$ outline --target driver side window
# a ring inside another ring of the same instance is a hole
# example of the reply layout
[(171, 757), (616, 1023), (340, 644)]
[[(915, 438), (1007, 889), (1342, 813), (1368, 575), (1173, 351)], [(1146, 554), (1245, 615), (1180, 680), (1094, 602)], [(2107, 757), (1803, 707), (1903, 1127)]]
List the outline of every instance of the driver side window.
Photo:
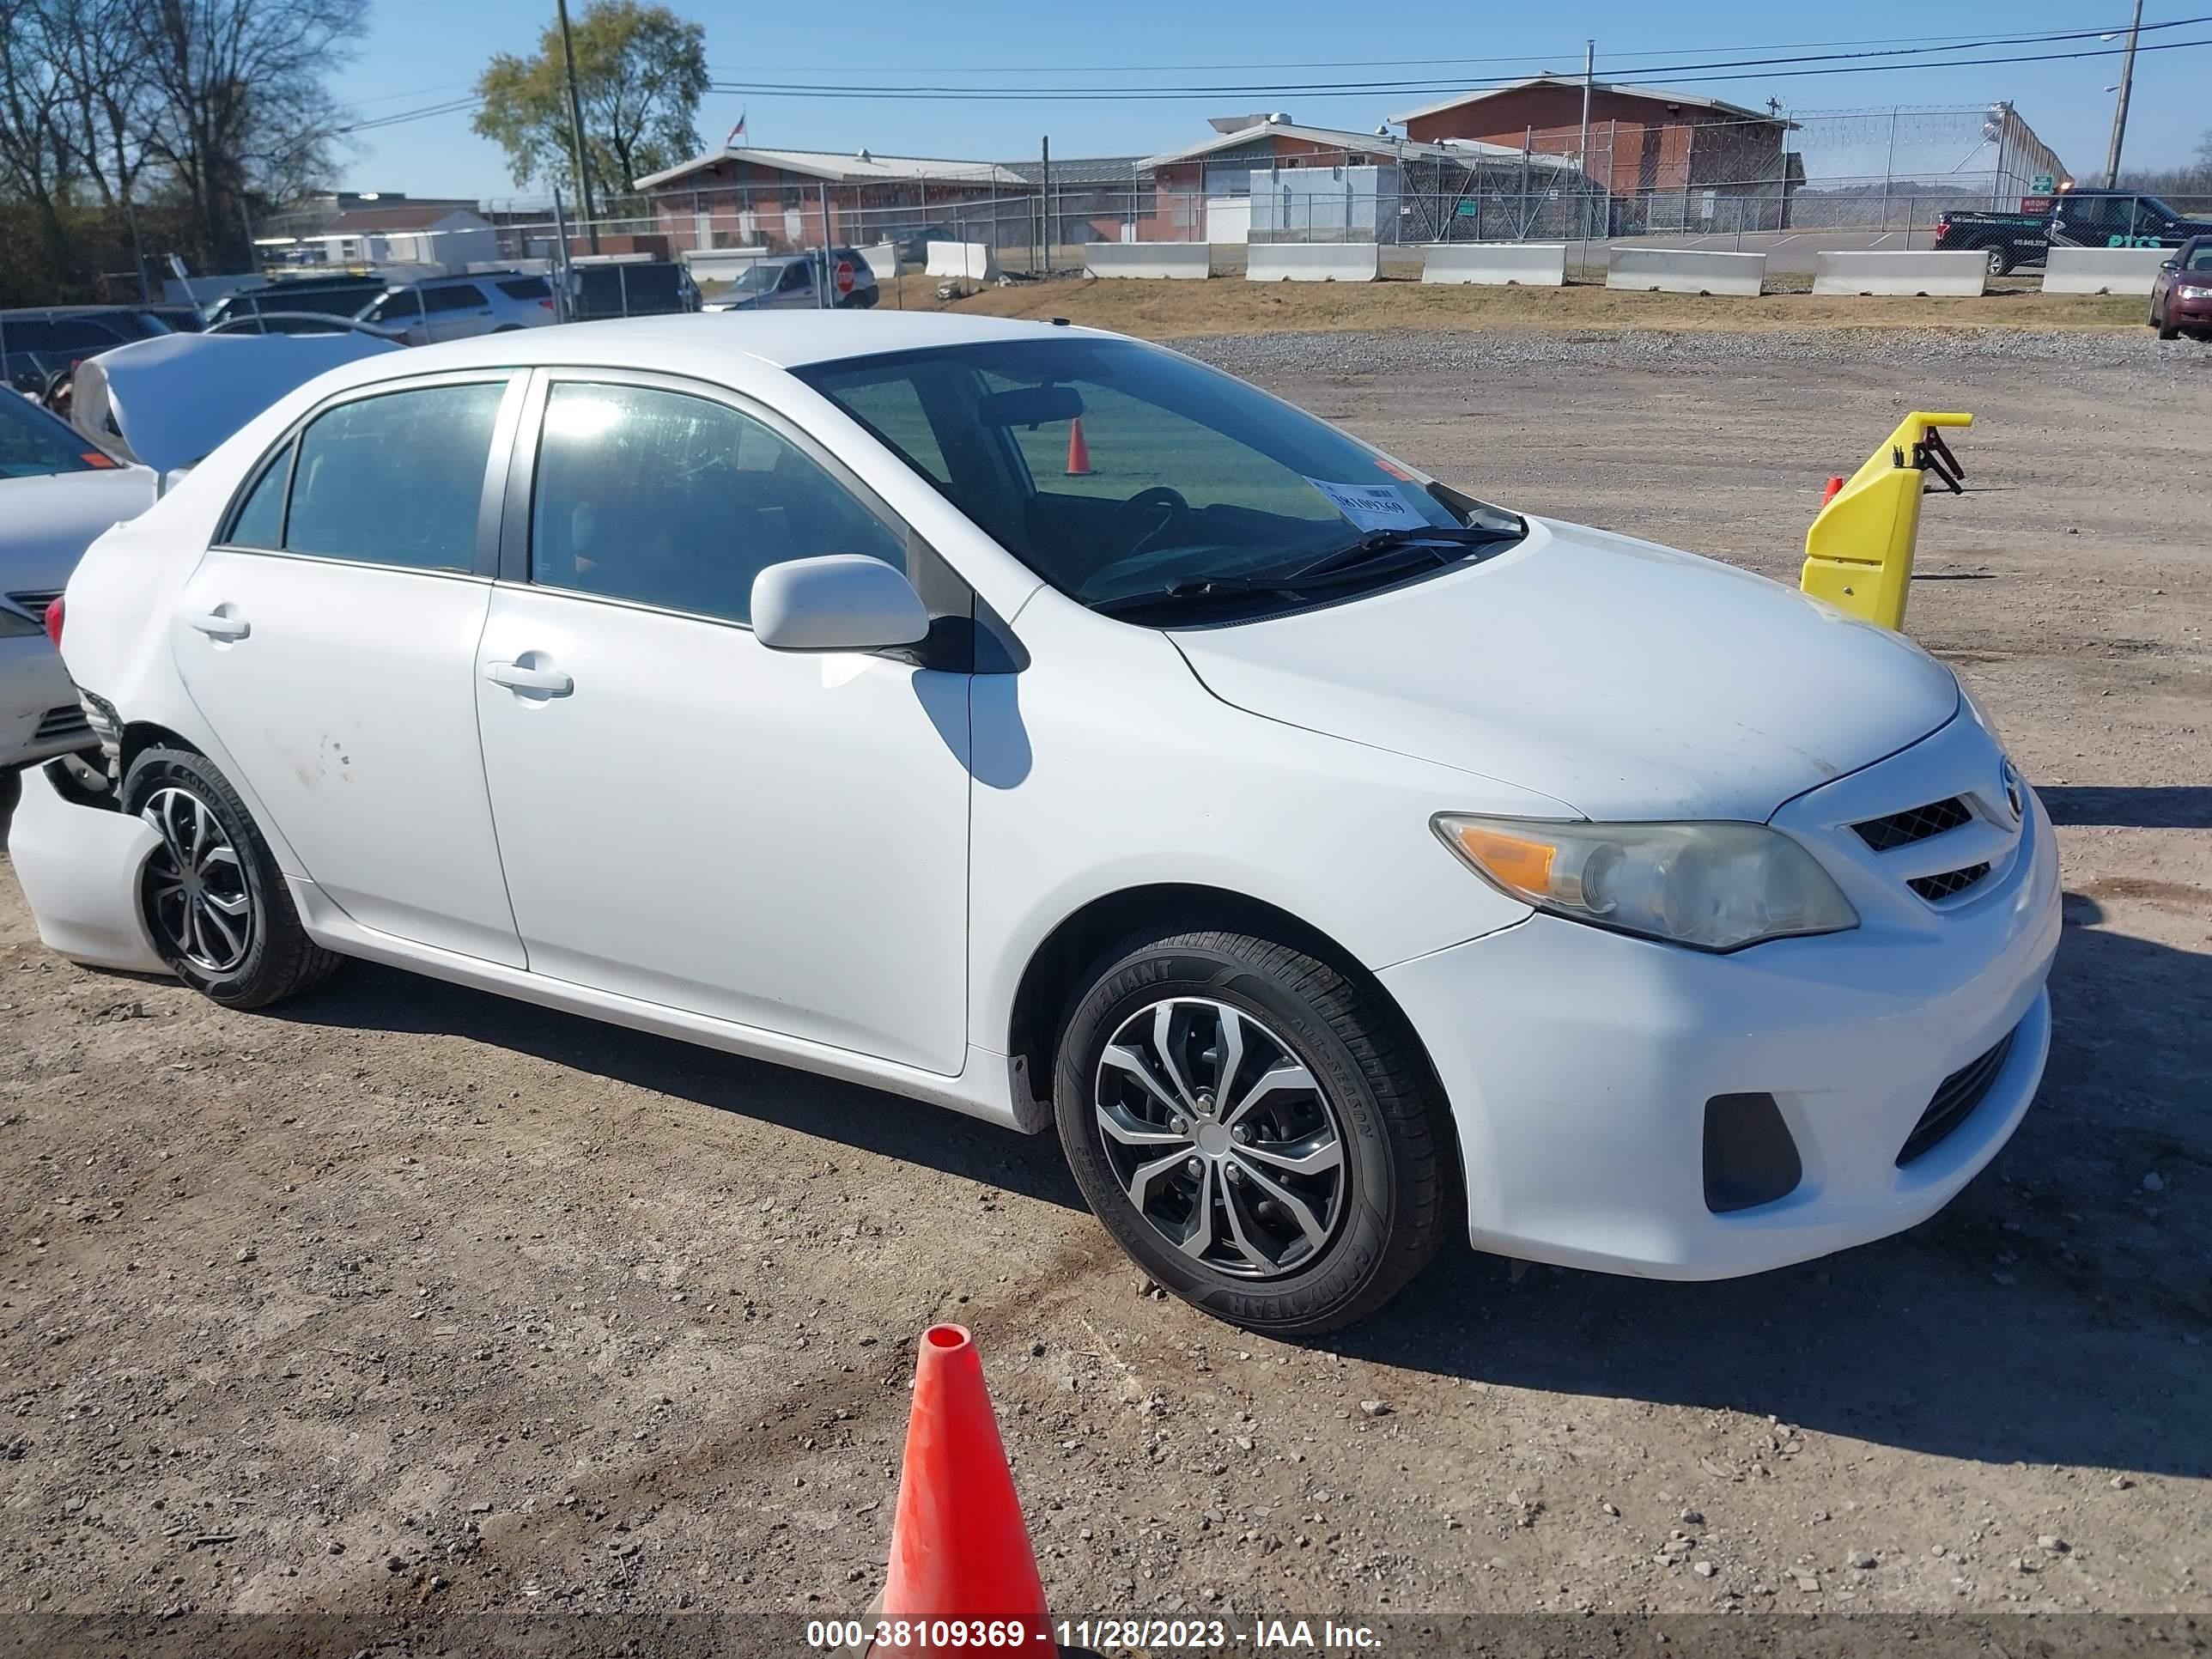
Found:
[(531, 538), (531, 580), (539, 584), (739, 623), (749, 623), (751, 581), (769, 564), (829, 554), (864, 554), (906, 569), (904, 541), (811, 457), (765, 424), (719, 402), (657, 387), (559, 380), (548, 392), (534, 482)]

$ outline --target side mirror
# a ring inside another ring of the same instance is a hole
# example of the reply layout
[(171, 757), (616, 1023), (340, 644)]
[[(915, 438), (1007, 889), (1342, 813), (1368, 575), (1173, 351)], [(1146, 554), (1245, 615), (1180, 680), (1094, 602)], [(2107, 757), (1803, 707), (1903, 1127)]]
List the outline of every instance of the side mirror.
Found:
[(2161, 262), (2159, 270), (2167, 272), (2178, 272), (2180, 268), (2179, 261), (2176, 259), (2168, 259)]
[(760, 643), (772, 649), (796, 652), (866, 651), (917, 643), (927, 636), (928, 612), (905, 574), (880, 560), (863, 555), (838, 554), (769, 565), (756, 576), (750, 596), (752, 626)]

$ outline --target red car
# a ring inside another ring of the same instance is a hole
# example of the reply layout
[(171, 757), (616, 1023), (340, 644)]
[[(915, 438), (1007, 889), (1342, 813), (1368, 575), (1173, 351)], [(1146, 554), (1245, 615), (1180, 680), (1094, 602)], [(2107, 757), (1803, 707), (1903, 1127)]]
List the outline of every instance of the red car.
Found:
[(2192, 238), (2160, 267), (2150, 296), (2148, 320), (2161, 340), (2172, 340), (2185, 331), (2196, 338), (2212, 340), (2212, 236), (2201, 235)]

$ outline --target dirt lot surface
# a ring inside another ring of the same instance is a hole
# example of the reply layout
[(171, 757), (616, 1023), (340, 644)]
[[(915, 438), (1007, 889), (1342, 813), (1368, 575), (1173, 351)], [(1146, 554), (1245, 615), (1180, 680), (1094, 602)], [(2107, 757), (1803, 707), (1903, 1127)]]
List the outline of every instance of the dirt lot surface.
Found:
[[(975, 313), (1044, 319), (1052, 317), (1155, 338), (1196, 335), (1351, 329), (1530, 330), (1653, 328), (1724, 331), (1810, 328), (2057, 328), (2147, 331), (2145, 300), (2108, 296), (2045, 295), (2033, 278), (1973, 299), (1816, 297), (1803, 290), (1738, 297), (1612, 292), (1595, 282), (1552, 289), (1425, 285), (1410, 279), (1375, 283), (1255, 283), (1232, 277), (1203, 282), (1133, 279), (1066, 280), (987, 287), (951, 303), (951, 307)], [(913, 309), (947, 309), (935, 295), (941, 279), (909, 274), (884, 293), (880, 306)], [(1778, 278), (1802, 290), (1809, 277)]]
[(860, 1610), (881, 1584), (916, 1334), (949, 1318), (978, 1334), (1055, 1612), (1070, 1617), (1188, 1608), (1228, 1614), (2033, 1610), (2212, 1612), (2212, 355), (2136, 366), (1766, 357), (1754, 338), (1716, 358), (1482, 362), (1480, 340), (1360, 373), (1360, 350), (1244, 346), (1268, 384), (1485, 495), (1678, 544), (1791, 580), (1822, 477), (1848, 471), (1909, 406), (1971, 409), (1967, 497), (1929, 502), (1909, 628), (1983, 697), (2059, 823), (2069, 922), (2053, 983), (2058, 1032), (2045, 1092), (2011, 1147), (1945, 1214), (1898, 1239), (1749, 1281), (1690, 1286), (1529, 1269), (1450, 1248), (1392, 1309), (1353, 1333), (1300, 1346), (1248, 1337), (1152, 1293), (1079, 1206), (1056, 1148), (918, 1105), (356, 964), (314, 996), (259, 1016), (224, 1012), (171, 986), (80, 970), (43, 952), (13, 880), (0, 877), (0, 1595), (12, 1612), (404, 1611), (434, 1633), (469, 1613)]

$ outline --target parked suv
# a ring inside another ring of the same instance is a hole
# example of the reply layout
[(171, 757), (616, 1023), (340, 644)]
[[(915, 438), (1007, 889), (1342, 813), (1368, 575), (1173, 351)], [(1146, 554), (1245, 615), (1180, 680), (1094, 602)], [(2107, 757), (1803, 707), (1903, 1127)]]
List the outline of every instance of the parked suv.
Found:
[(430, 278), (390, 288), (357, 313), (357, 320), (380, 326), (414, 346), (549, 324), (558, 320), (551, 286), (544, 276), (508, 271)]

